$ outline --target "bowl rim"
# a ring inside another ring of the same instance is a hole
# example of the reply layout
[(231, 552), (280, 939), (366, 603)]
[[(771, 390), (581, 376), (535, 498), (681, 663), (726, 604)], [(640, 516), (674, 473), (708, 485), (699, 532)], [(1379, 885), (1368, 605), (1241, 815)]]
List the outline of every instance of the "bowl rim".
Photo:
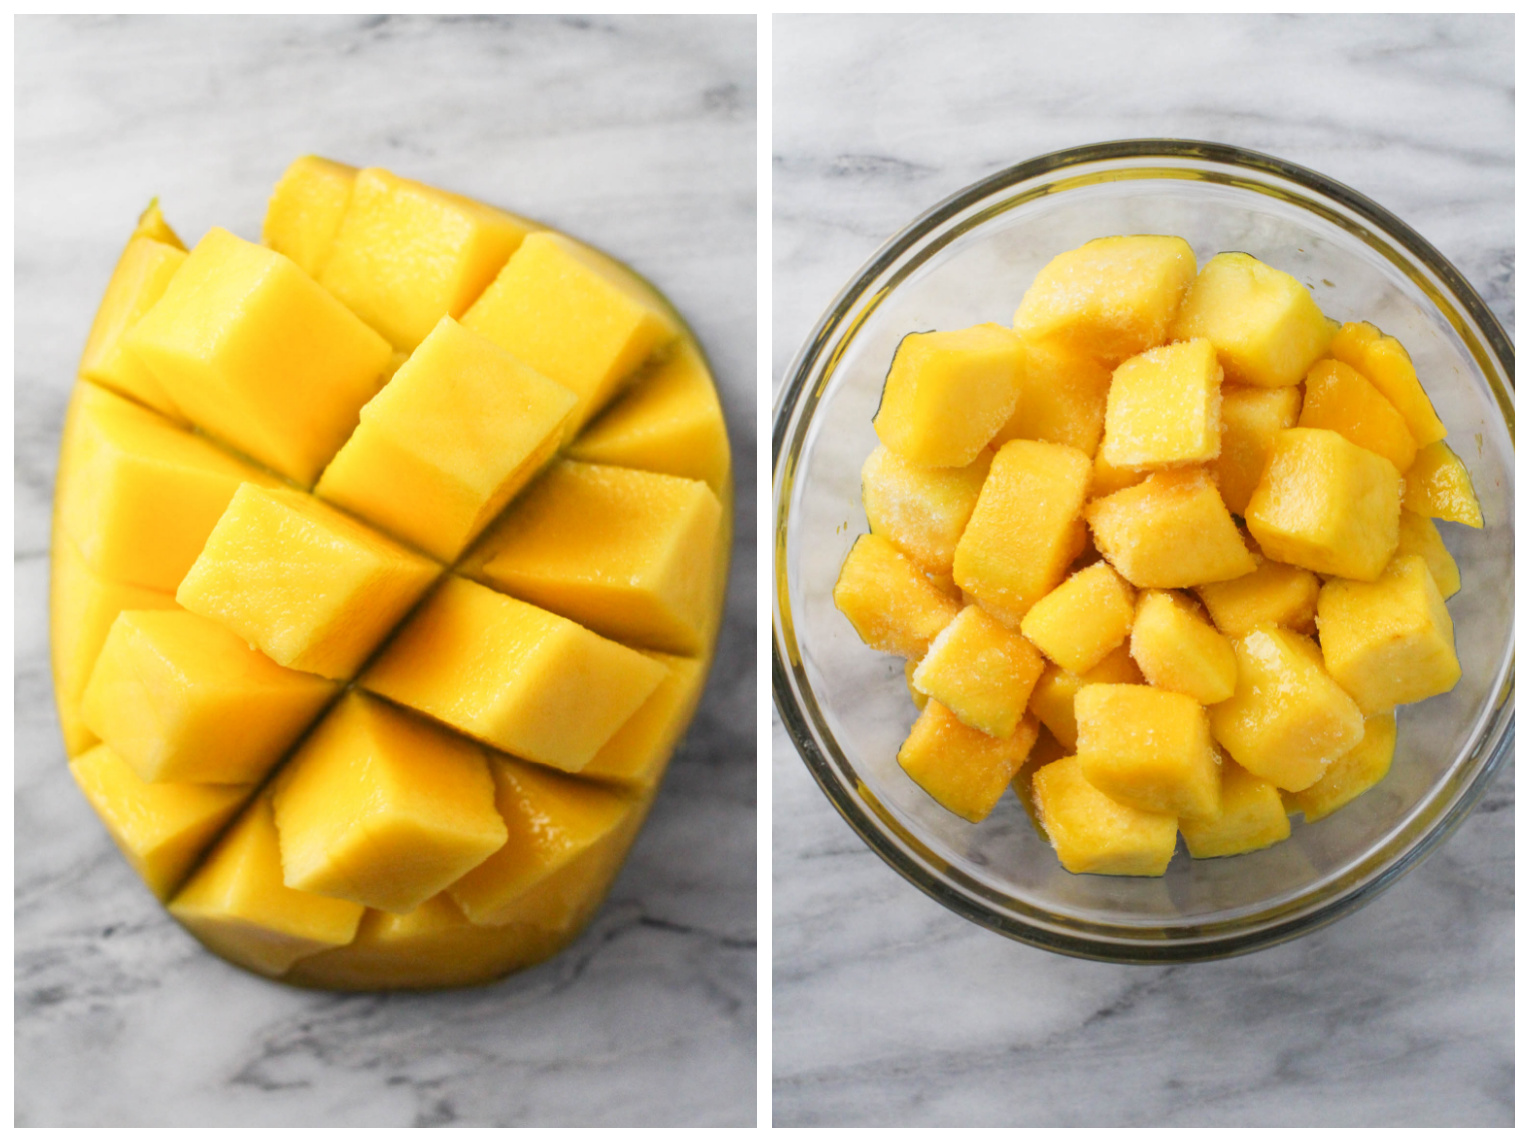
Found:
[[(1359, 192), (1311, 169), (1275, 157), (1228, 144), (1168, 138), (1142, 138), (1096, 143), (1052, 152), (1012, 165), (962, 188), (927, 209), (882, 244), (834, 298), (792, 360), (774, 402), (772, 440), (774, 550), (772, 684), (774, 706), (796, 750), (829, 801), (866, 845), (905, 879), (957, 914), (1012, 939), (1072, 956), (1114, 962), (1192, 962), (1244, 954), (1307, 934), (1354, 911), (1396, 882), (1444, 842), (1470, 814), (1514, 749), (1514, 644), (1497, 669), (1480, 730), (1454, 764), (1458, 769), (1487, 752), (1487, 757), (1465, 790), (1445, 789), (1449, 807), (1405, 849), (1380, 861), (1361, 861), (1358, 876), (1341, 877), (1334, 897), (1250, 930), (1197, 934), (1163, 935), (1164, 928), (1085, 925), (1083, 934), (994, 913), (932, 874), (891, 839), (833, 775), (837, 767), (821, 750), (792, 687), (781, 604), (788, 587), (785, 564), (786, 528), (794, 467), (786, 450), (789, 433), (800, 443), (812, 418), (796, 416), (828, 341), (875, 281), (904, 254), (941, 225), (998, 192), (1041, 181), (1068, 168), (1127, 160), (1191, 160), (1270, 175), (1329, 199), (1417, 259), (1440, 282), (1475, 325), (1507, 388), (1500, 387), (1488, 362), (1478, 360), (1512, 445), (1514, 440), (1514, 348), (1502, 325), (1461, 272), (1405, 221)], [(841, 343), (853, 337), (854, 327), (837, 335)], [(931, 853), (931, 864), (945, 864)]]

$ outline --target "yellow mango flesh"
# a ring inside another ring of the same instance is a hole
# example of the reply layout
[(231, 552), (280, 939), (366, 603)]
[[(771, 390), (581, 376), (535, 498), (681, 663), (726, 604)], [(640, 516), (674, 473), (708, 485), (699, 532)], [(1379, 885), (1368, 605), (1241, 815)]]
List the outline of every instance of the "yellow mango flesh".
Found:
[(1337, 360), (1322, 360), (1307, 375), (1299, 427), (1324, 428), (1337, 432), (1351, 442), (1386, 458), (1402, 473), (1408, 472), (1415, 459), (1417, 447), (1404, 419), (1386, 398), (1358, 371)]
[(980, 822), (990, 814), (1024, 762), (1039, 732), (1036, 720), (1024, 717), (1010, 736), (994, 737), (966, 725), (951, 711), (933, 699), (927, 703), (896, 756), (900, 767), (928, 794), (948, 810), (973, 822)]
[(1096, 454), (1093, 465), (1090, 488), (1090, 497), (1095, 499), (1102, 498), (1116, 492), (1142, 483), (1150, 473), (1149, 470), (1115, 466), (1108, 463), (1102, 455)]
[(1205, 709), (1189, 696), (1148, 686), (1093, 684), (1082, 686), (1074, 701), (1078, 731), (1077, 756), (1083, 773), (1090, 783), (1115, 801), (1145, 811), (1199, 819), (1214, 818), (1220, 811), (1220, 771)]
[(992, 439), (989, 446), (995, 450), (1012, 439), (1030, 439), (1069, 445), (1092, 457), (1096, 454), (1104, 428), (1108, 392), (1111, 385), (1111, 371), (1087, 355), (1052, 344), (1021, 340), (1020, 394), (1010, 418)]
[(1197, 591), (1218, 630), (1230, 637), (1242, 636), (1260, 625), (1277, 625), (1303, 633), (1313, 633), (1320, 582), (1312, 571), (1267, 559), (1260, 559), (1254, 571), (1235, 579), (1198, 586)]
[(1375, 326), (1362, 322), (1351, 322), (1343, 325), (1335, 335), (1329, 349), (1330, 355), (1362, 373), (1402, 415), (1417, 446), (1421, 448), (1445, 438), (1446, 428), (1435, 412), (1420, 382), (1407, 352), (1395, 338), (1381, 334)]
[(1085, 513), (1096, 545), (1120, 574), (1135, 586), (1145, 588), (1180, 588), (1237, 578), (1254, 570), (1256, 566), (1209, 474), (1202, 468), (1157, 472), (1141, 483), (1092, 502)]
[(1016, 332), (1030, 340), (1055, 342), (1112, 367), (1145, 350), (1163, 343), (1197, 270), (1194, 254), (1188, 243), (1178, 237), (1146, 235), (1101, 238), (1056, 256), (1039, 272), (1018, 307), (1013, 322)]
[(1150, 685), (1190, 696), (1205, 707), (1229, 699), (1236, 689), (1237, 662), (1227, 637), (1200, 616), (1191, 602), (1175, 592), (1145, 591), (1138, 600), (1131, 630), (1130, 652)]
[(648, 358), (671, 343), (679, 332), (673, 318), (629, 272), (569, 238), (540, 231), (528, 237), (462, 319), (464, 326), (490, 339), (533, 368), (574, 392), (579, 399), (569, 433), (575, 432), (602, 409)]
[(1229, 382), (1271, 388), (1299, 384), (1316, 361), (1327, 351), (1337, 329), (1322, 313), (1305, 287), (1290, 274), (1277, 270), (1244, 253), (1221, 253), (1212, 258), (1201, 270), (1187, 294), (1168, 337), (1175, 341), (1206, 338), (1214, 345)]
[(576, 401), (572, 393), (520, 363), (496, 345), (445, 316), (379, 393), (361, 409), (359, 425), (325, 470), (314, 492), (446, 563), (452, 562), (555, 453)]
[(1405, 508), (1420, 515), (1447, 520), (1478, 529), (1483, 527), (1481, 508), (1462, 460), (1441, 440), (1430, 444), (1421, 449), (1413, 465), (1407, 470), (1402, 503)]
[(648, 648), (683, 654), (699, 654), (707, 642), (713, 610), (713, 563), (718, 560), (723, 508), (704, 483), (655, 473), (566, 461), (555, 463), (494, 526), (474, 558), (475, 576), (497, 589), (571, 619), (607, 637)]
[(1396, 556), (1418, 555), (1424, 558), (1442, 596), (1448, 599), (1461, 589), (1461, 577), (1459, 568), (1440, 536), (1438, 529), (1430, 518), (1404, 507), (1401, 513), (1399, 527), (1399, 541)]
[(392, 351), (388, 344), (287, 258), (215, 227), (192, 251), (155, 306), (127, 332), (123, 343), (146, 364), (174, 403), (193, 424), (305, 487), (310, 487), (356, 425), (359, 410), (379, 388)]
[(213, 785), (169, 782), (147, 783), (106, 744), (98, 744), (69, 762), (72, 776), (133, 868), (161, 901), (168, 900), (209, 844), (254, 790), (252, 786)]
[(311, 155), (296, 159), (286, 170), (274, 189), (268, 204), (262, 227), (262, 244), (288, 257), (313, 279), (319, 280), (332, 252), (335, 240), (350, 203), (357, 170), (349, 165)]
[(252, 802), (169, 904), (170, 912), (212, 951), (226, 959), (261, 974), (277, 977), (305, 956), (352, 941), (364, 911), (360, 904), (291, 889), (284, 884), (278, 835), (269, 797), (262, 795)]
[(273, 804), (286, 886), (351, 901), (393, 913), (409, 913), (488, 858), (506, 842), (507, 832), (497, 811), (487, 758), (481, 747), (367, 695), (353, 691), (309, 735), (276, 781)]
[(1397, 731), (1395, 715), (1389, 711), (1368, 716), (1365, 720), (1364, 736), (1358, 745), (1334, 761), (1321, 779), (1306, 789), (1286, 795), (1287, 806), (1302, 813), (1309, 824), (1323, 819), (1379, 783), (1389, 771), (1395, 750)]
[(646, 651), (649, 657), (667, 667), (668, 672), (647, 700), (600, 749), (580, 773), (581, 777), (609, 781), (641, 790), (655, 787), (699, 703), (706, 680), (708, 661)]
[(1218, 457), (1221, 447), (1222, 423), (1221, 419), (1222, 369), (1210, 340), (1198, 339), (1150, 349), (1117, 366), (1110, 385), (1100, 455), (1109, 466), (1141, 469), (1208, 462)]
[(1263, 473), (1278, 431), (1296, 426), (1303, 404), (1303, 391), (1295, 385), (1273, 389), (1223, 384), (1221, 413), (1222, 423), (1220, 455), (1209, 465), (1228, 510), (1242, 516)]
[(835, 605), (851, 623), (860, 639), (872, 648), (916, 660), (923, 658), (932, 640), (957, 616), (961, 605), (939, 589), (887, 539), (874, 533), (857, 538), (843, 564), (833, 592)]
[(931, 467), (964, 467), (971, 464), (1012, 414), (1020, 393), (1022, 349), (1019, 339), (1009, 330), (991, 323), (962, 330), (911, 334), (903, 338), (896, 351), (873, 424), (881, 443), (911, 463)]
[(1041, 839), (1048, 840), (1047, 834), (1042, 824), (1035, 801), (1033, 783), (1034, 776), (1041, 768), (1071, 754), (1044, 725), (1038, 730), (1038, 737), (1025, 762), (1012, 780), (1010, 787), (1026, 812), (1034, 830)]
[(1290, 821), (1279, 789), (1269, 782), (1253, 775), (1231, 760), (1224, 759), (1221, 765), (1221, 809), (1215, 817), (1206, 819), (1181, 818), (1179, 827), (1191, 856), (1196, 859), (1232, 856), (1265, 848), (1290, 837)]
[(536, 227), (534, 223), (464, 197), (424, 185), (378, 168), (365, 168), (355, 175), (347, 207), (318, 280), (354, 313), (401, 350), (412, 351), (445, 315), (460, 319)]
[(651, 695), (665, 675), (665, 667), (635, 650), (603, 638), (566, 619), (455, 576), (449, 576), (404, 625), (361, 679), (362, 686), (507, 752), (573, 773), (587, 766), (597, 751)]
[(1105, 656), (1101, 662), (1083, 675), (1074, 674), (1054, 665), (1047, 665), (1032, 692), (1029, 708), (1065, 748), (1068, 753), (1074, 752), (1077, 744), (1077, 727), (1074, 704), (1078, 691), (1085, 685), (1092, 683), (1140, 684), (1146, 680), (1129, 653), (1128, 647), (1123, 644)]
[(1140, 810), (1116, 802), (1087, 781), (1078, 757), (1065, 757), (1039, 768), (1032, 779), (1032, 795), (1038, 816), (1063, 868), (1074, 874), (1162, 876), (1171, 860), (1177, 840), (1177, 820), (1171, 815)]
[(123, 611), (107, 636), (83, 696), (81, 713), (87, 725), (145, 780), (213, 784), (253, 784), (261, 780), (337, 692), (337, 684), (317, 676), (283, 668), (218, 623), (183, 610)]
[(180, 418), (173, 402), (149, 369), (122, 345), (123, 335), (157, 302), (187, 256), (184, 250), (155, 239), (136, 235), (130, 239), (114, 271), (91, 328), (79, 366), (80, 376), (133, 398), (169, 417)]
[(1251, 499), (1245, 518), (1250, 531), (1268, 557), (1319, 573), (1361, 580), (1374, 580), (1390, 560), (1397, 546), (1402, 480), (1393, 463), (1329, 430), (1297, 427), (1279, 433), (1264, 474)]
[(1107, 563), (1099, 562), (1079, 571), (1036, 603), (1022, 621), (1021, 632), (1049, 659), (1071, 673), (1082, 674), (1093, 668), (1112, 650), (1121, 645), (1131, 630), (1135, 603), (1134, 590)]
[(260, 488), (247, 484), (240, 487), (177, 591), (177, 601), (188, 610), (220, 622), (281, 665), (342, 681), (349, 679), (440, 573), (440, 567), (302, 492)]
[(1045, 664), (1029, 640), (1013, 632), (986, 614), (980, 606), (968, 606), (935, 638), (909, 679), (914, 690), (936, 700), (965, 724), (997, 738), (1010, 738), (1025, 715), (1029, 698)]
[(863, 464), (861, 475), (862, 500), (872, 532), (886, 537), (926, 572), (951, 573), (956, 547), (975, 507), (994, 455), (985, 448), (971, 464), (958, 468), (931, 468), (911, 463), (880, 443)]

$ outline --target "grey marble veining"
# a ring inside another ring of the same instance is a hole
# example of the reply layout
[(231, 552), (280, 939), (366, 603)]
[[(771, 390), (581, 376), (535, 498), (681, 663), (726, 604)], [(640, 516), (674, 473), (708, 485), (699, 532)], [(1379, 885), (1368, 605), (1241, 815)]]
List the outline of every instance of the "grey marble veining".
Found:
[[(18, 1125), (752, 1124), (755, 1114), (755, 285), (755, 24), (750, 17), (628, 19), (20, 19), (16, 31), (16, 424), (15, 1105)], [(288, 161), (307, 151), (374, 165), (510, 207), (607, 248), (657, 283), (693, 324), (714, 365), (734, 444), (738, 525), (726, 626), (707, 696), (630, 860), (593, 927), (562, 957), (489, 988), (431, 995), (340, 996), (271, 985), (207, 955), (169, 919), (129, 871), (69, 778), (52, 708), (46, 617), (49, 518), (59, 425), (85, 332), (128, 231), (152, 194), (188, 241), (215, 223), (256, 238), (267, 194)]]
[[(774, 905), (773, 1117), (777, 1125), (1505, 1125), (1513, 1123), (1513, 773), (1506, 769), (1459, 831), (1419, 868), (1358, 913), (1300, 940), (1252, 955), (1203, 966), (1129, 967), (1074, 960), (1015, 944), (963, 921), (909, 885), (864, 846), (821, 795), (777, 721), (773, 737)], [(1172, 136), (1232, 142), (1319, 169), (1370, 196), (1418, 229), (1464, 272), (1513, 335), (1513, 29), (1512, 18), (1111, 17), (777, 17), (774, 27), (774, 363), (776, 384), (827, 303), (885, 239), (930, 205), (982, 176), (1051, 150), (1119, 137)]]

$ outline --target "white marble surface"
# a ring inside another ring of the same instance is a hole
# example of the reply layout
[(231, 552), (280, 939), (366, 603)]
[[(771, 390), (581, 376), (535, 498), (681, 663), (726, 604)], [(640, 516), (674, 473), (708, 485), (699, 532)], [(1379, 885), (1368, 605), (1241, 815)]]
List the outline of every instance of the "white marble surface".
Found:
[[(755, 1120), (755, 523), (756, 199), (755, 25), (752, 17), (690, 19), (252, 20), (20, 19), (16, 31), (16, 476), (15, 1117), (18, 1125), (750, 1124)], [(59, 423), (90, 317), (136, 214), (155, 193), (182, 236), (194, 239), (215, 222), (255, 238), (268, 192), (288, 160), (309, 151), (387, 168), (536, 216), (611, 250), (656, 282), (691, 320), (714, 363), (731, 425), (740, 509), (726, 632), (707, 697), (627, 867), (593, 926), (563, 957), (490, 988), (438, 995), (344, 996), (304, 992), (264, 982), (208, 956), (165, 915), (126, 867), (69, 778), (52, 708), (45, 629), (49, 515)]]
[[(963, 921), (906, 883), (863, 845), (820, 793), (777, 722), (773, 736), (774, 890), (774, 1119), (776, 1124), (1019, 1125), (1504, 1125), (1513, 1123), (1513, 771), (1504, 771), (1463, 827), (1421, 867), (1356, 915), (1291, 944), (1218, 964), (1135, 968), (1072, 960), (1010, 942)], [(1173, 136), (1232, 142), (1316, 168), (1371, 196), (1415, 226), (1461, 268), (1512, 333), (1513, 321), (1513, 20), (1505, 16), (1420, 18), (855, 18), (777, 17), (774, 28), (774, 361), (776, 384), (826, 303), (889, 235), (944, 196), (1009, 164), (1059, 148), (1115, 138)]]

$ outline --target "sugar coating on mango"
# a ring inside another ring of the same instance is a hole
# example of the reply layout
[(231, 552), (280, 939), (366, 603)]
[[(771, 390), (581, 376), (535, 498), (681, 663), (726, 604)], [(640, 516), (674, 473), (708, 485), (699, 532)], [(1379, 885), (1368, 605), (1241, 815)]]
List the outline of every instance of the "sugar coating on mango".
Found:
[(1074, 674), (1052, 664), (1047, 665), (1032, 692), (1029, 708), (1070, 753), (1076, 750), (1077, 732), (1074, 704), (1077, 693), (1083, 686), (1094, 683), (1142, 684), (1146, 680), (1130, 655), (1128, 646), (1123, 643), (1104, 657), (1094, 668), (1082, 675)]
[(962, 605), (940, 590), (886, 538), (874, 533), (858, 537), (844, 561), (833, 591), (834, 604), (848, 619), (863, 642), (874, 649), (916, 660), (923, 658), (931, 642), (958, 614)]
[(497, 811), (487, 757), (480, 746), (368, 695), (353, 691), (334, 708), (305, 740), (276, 780), (272, 804), (281, 846), (284, 882), (288, 887), (342, 899), (394, 913), (408, 913), (476, 867), (504, 844), (508, 834)]
[(972, 463), (1013, 413), (1021, 390), (1022, 345), (1013, 332), (991, 322), (961, 330), (909, 334), (899, 343), (885, 382), (880, 405), (872, 423), (882, 443), (910, 463), (931, 467), (963, 467)]
[(215, 227), (199, 242), (166, 287), (163, 297), (126, 333), (123, 343), (145, 363), (181, 413), (197, 426), (306, 488), (310, 486), (356, 425), (360, 407), (376, 393), (391, 353), (388, 343), (284, 256)]
[(1364, 718), (1354, 701), (1325, 670), (1321, 652), (1309, 638), (1279, 627), (1263, 626), (1231, 641), (1238, 664), (1238, 683), (1233, 697), (1209, 709), (1212, 732), (1218, 743), (1245, 769), (1287, 791), (1298, 791), (1318, 782), (1333, 760), (1357, 746), (1364, 733)]
[(441, 572), (439, 566), (305, 493), (245, 485), (236, 493), (177, 592), (177, 600), (186, 610), (215, 619), (281, 665), (342, 681), (349, 679)]
[(1022, 299), (1014, 318), (1015, 331), (1035, 341), (1054, 341), (1112, 367), (1149, 348), (1163, 344), (1197, 271), (1194, 253), (1189, 244), (1179, 237), (1143, 235), (1100, 238), (1058, 255), (1039, 272)]
[(1139, 588), (1182, 588), (1241, 577), (1255, 569), (1254, 557), (1249, 553), (1210, 475), (1202, 467), (1183, 470), (1154, 472), (1146, 481), (1090, 503), (1085, 513), (1097, 547), (1124, 578)]
[(145, 780), (213, 784), (254, 784), (264, 777), (339, 689), (335, 683), (318, 676), (284, 668), (216, 622), (185, 610), (125, 611), (117, 617), (100, 652), (82, 700), (82, 714), (88, 726)]
[(1271, 388), (1298, 384), (1328, 348), (1337, 328), (1324, 316), (1306, 288), (1290, 274), (1274, 269), (1246, 253), (1220, 253), (1206, 263), (1191, 286), (1169, 334), (1173, 341), (1207, 337), (1215, 347), (1229, 382)]
[(912, 463), (881, 443), (869, 454), (861, 470), (862, 501), (872, 532), (886, 537), (924, 570), (950, 574), (957, 546), (975, 507), (994, 455), (985, 449), (966, 467), (934, 468)]
[(1448, 599), (1461, 589), (1461, 575), (1455, 560), (1444, 544), (1432, 519), (1404, 507), (1401, 513), (1399, 527), (1399, 541), (1396, 556), (1418, 555), (1424, 558), (1442, 596)]
[(1243, 515), (1267, 463), (1276, 436), (1281, 430), (1296, 426), (1303, 406), (1303, 392), (1299, 386), (1285, 386), (1273, 389), (1223, 384), (1221, 411), (1221, 452), (1210, 466), (1227, 509), (1237, 515)]
[(1174, 591), (1144, 591), (1138, 599), (1131, 630), (1130, 651), (1147, 681), (1155, 687), (1188, 695), (1206, 707), (1231, 698), (1236, 686), (1237, 662), (1227, 637), (1204, 619), (1190, 600)]
[(351, 942), (365, 910), (360, 904), (288, 888), (283, 881), (281, 853), (270, 797), (264, 794), (251, 803), (169, 904), (170, 912), (206, 946), (225, 959), (262, 974), (277, 977), (306, 955)]
[(1017, 439), (1004, 444), (996, 454), (973, 513), (956, 549), (952, 568), (956, 583), (1003, 621), (1017, 627), (1029, 609), (1063, 580), (1068, 566), (1081, 550), (1080, 519), (1093, 468), (1087, 456), (1071, 446)]
[(1107, 397), (1111, 382), (1111, 371), (1088, 355), (1055, 344), (1021, 341), (1020, 394), (1010, 418), (992, 439), (989, 446), (995, 450), (1011, 439), (1030, 439), (1069, 445), (1092, 457), (1096, 454), (1104, 428)]
[(1045, 664), (1032, 643), (988, 615), (979, 605), (966, 606), (934, 640), (909, 679), (913, 690), (937, 701), (967, 725), (996, 738), (1010, 738), (1025, 715), (1030, 696)]
[(1209, 462), (1220, 454), (1222, 433), (1221, 404), (1223, 371), (1211, 342), (1203, 338), (1150, 349), (1122, 363), (1114, 371), (1110, 385), (1100, 454), (1107, 465), (1140, 469)]
[(1317, 623), (1325, 667), (1367, 716), (1450, 691), (1459, 679), (1462, 671), (1455, 651), (1452, 621), (1435, 581), (1421, 555), (1397, 557), (1377, 580), (1369, 583), (1330, 578), (1319, 593)]
[(700, 701), (706, 679), (708, 660), (645, 651), (647, 656), (667, 667), (667, 673), (647, 700), (600, 749), (580, 773), (582, 777), (611, 782), (641, 790), (655, 787)]
[(651, 695), (667, 672), (663, 665), (630, 648), (604, 638), (567, 619), (456, 576), (449, 576), (406, 622), (360, 680), (365, 688), (500, 749), (538, 763), (573, 772), (578, 772)]
[(944, 808), (972, 822), (980, 822), (989, 815), (1024, 762), (1035, 741), (1039, 727), (1033, 718), (1023, 718), (1011, 734), (997, 738), (967, 725), (937, 700), (928, 701), (897, 754), (898, 763), (911, 779)]
[(1081, 687), (1074, 701), (1078, 731), (1077, 754), (1084, 776), (1098, 789), (1116, 801), (1141, 810), (1199, 819), (1214, 818), (1220, 811), (1220, 768), (1204, 707), (1186, 695), (1147, 686), (1092, 684)]
[(167, 416), (180, 419), (175, 406), (153, 373), (121, 344), (123, 335), (157, 302), (187, 256), (184, 248), (135, 233), (121, 255), (89, 332), (78, 370), (80, 376), (133, 398)]
[(564, 460), (553, 465), (494, 525), (474, 557), (474, 575), (494, 588), (573, 620), (609, 638), (646, 648), (691, 655), (700, 653), (707, 642), (715, 606), (713, 565), (721, 557), (722, 506), (705, 483), (660, 474)]
[(1031, 607), (1022, 622), (1020, 631), (1049, 659), (1071, 673), (1082, 674), (1092, 669), (1112, 650), (1121, 645), (1132, 628), (1136, 592), (1108, 563), (1098, 562), (1075, 573)]
[(1250, 773), (1227, 758), (1221, 763), (1221, 809), (1215, 817), (1205, 819), (1181, 818), (1179, 828), (1192, 858), (1201, 859), (1231, 856), (1259, 850), (1289, 838), (1290, 822), (1279, 789), (1271, 783)]
[(98, 744), (69, 762), (71, 775), (132, 867), (162, 902), (170, 898), (198, 858), (253, 791), (253, 787), (169, 782), (147, 783), (106, 744)]
[(1417, 448), (1406, 422), (1393, 405), (1359, 372), (1338, 360), (1327, 359), (1318, 362), (1307, 375), (1299, 427), (1324, 428), (1337, 432), (1351, 442), (1387, 458), (1402, 473), (1408, 472), (1415, 459)]
[(419, 344), (445, 315), (460, 319), (536, 227), (534, 223), (465, 197), (421, 184), (378, 168), (367, 168), (356, 174), (347, 206), (320, 277), (323, 286), (393, 345), (407, 351)]
[(1460, 458), (1441, 440), (1422, 447), (1415, 461), (1407, 471), (1402, 502), (1404, 507), (1420, 515), (1452, 521), (1479, 529), (1484, 525), (1481, 509), (1469, 476)]
[(1362, 373), (1400, 413), (1418, 447), (1423, 448), (1446, 437), (1446, 428), (1435, 412), (1419, 380), (1408, 353), (1396, 338), (1384, 335), (1373, 325), (1363, 322), (1348, 322), (1337, 331), (1329, 348), (1330, 355)]
[(462, 319), (464, 325), (500, 345), (525, 363), (574, 392), (578, 398), (570, 435), (597, 414), (649, 358), (667, 347), (679, 333), (674, 318), (626, 268), (565, 236), (542, 231), (529, 235)]
[(290, 164), (273, 190), (263, 222), (262, 244), (288, 257), (312, 278), (319, 280), (332, 252), (337, 235), (350, 203), (357, 172), (356, 167), (308, 154)]
[(1313, 823), (1326, 817), (1378, 784), (1389, 772), (1395, 751), (1397, 728), (1395, 715), (1389, 711), (1368, 716), (1365, 720), (1364, 736), (1358, 745), (1334, 761), (1319, 781), (1303, 790), (1286, 795), (1286, 799), (1290, 806), (1303, 814), (1307, 823)]
[(1260, 625), (1277, 625), (1305, 634), (1315, 633), (1315, 617), (1320, 581), (1312, 571), (1256, 556), (1258, 564), (1254, 571), (1235, 579), (1197, 586), (1196, 590), (1218, 630), (1230, 637), (1242, 636)]
[(452, 562), (555, 453), (576, 403), (574, 394), (519, 362), (493, 343), (444, 316), (387, 384), (360, 412), (360, 423), (325, 470), (314, 492), (446, 563)]
[(1329, 430), (1297, 427), (1279, 432), (1264, 474), (1251, 499), (1245, 518), (1250, 531), (1267, 557), (1323, 574), (1370, 581), (1379, 575), (1397, 548), (1402, 481), (1393, 463)]
[(1177, 840), (1177, 820), (1173, 815), (1141, 810), (1118, 803), (1095, 787), (1085, 776), (1078, 757), (1065, 757), (1040, 768), (1032, 779), (1032, 795), (1038, 817), (1064, 869), (1074, 874), (1162, 876), (1172, 858)]

